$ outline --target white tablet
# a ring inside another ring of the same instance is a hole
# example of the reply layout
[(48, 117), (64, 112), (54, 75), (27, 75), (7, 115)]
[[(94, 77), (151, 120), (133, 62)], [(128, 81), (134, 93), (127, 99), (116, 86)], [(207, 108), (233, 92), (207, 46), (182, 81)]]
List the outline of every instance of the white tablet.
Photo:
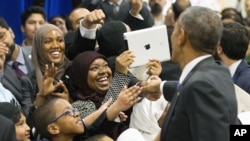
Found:
[(136, 57), (135, 56), (135, 60), (131, 66), (129, 67), (135, 67), (145, 65), (149, 60), (150, 59), (157, 59), (161, 61), (171, 60), (168, 38), (167, 29), (168, 28), (164, 25), (160, 26), (142, 29), (124, 33), (124, 39), (129, 50), (133, 51), (133, 53)]

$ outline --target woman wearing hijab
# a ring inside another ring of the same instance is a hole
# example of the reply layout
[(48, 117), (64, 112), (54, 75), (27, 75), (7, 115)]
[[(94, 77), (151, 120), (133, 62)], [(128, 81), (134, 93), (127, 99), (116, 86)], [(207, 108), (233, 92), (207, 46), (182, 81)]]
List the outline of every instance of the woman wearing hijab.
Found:
[[(33, 103), (37, 97), (37, 92), (41, 91), (42, 81), (40, 80), (44, 79), (45, 70), (54, 71), (55, 75), (51, 76), (51, 72), (47, 74), (46, 77), (49, 77), (50, 82), (55, 77), (54, 81), (55, 87), (52, 86), (47, 83), (46, 87), (49, 86), (53, 89), (44, 89), (50, 92), (59, 87), (63, 87), (61, 82), (57, 83), (60, 79), (69, 88), (68, 81), (68, 69), (70, 65), (70, 60), (63, 54), (68, 54), (66, 55), (73, 58), (78, 54), (87, 50), (94, 50), (96, 41), (88, 38), (87, 36), (93, 32), (90, 30), (85, 32), (80, 42), (74, 42), (72, 46), (66, 50), (65, 47), (64, 38), (63, 34), (60, 29), (55, 26), (51, 24), (45, 24), (39, 28), (36, 32), (33, 41), (32, 61), (35, 69), (36, 68), (35, 72), (28, 74), (28, 79), (27, 77), (23, 79), (22, 84), (24, 88), (23, 91), (23, 101), (24, 105), (21, 105), (24, 107), (26, 116), (30, 114), (30, 110), (34, 110)], [(87, 29), (95, 27), (97, 23), (101, 23), (104, 16), (102, 12), (97, 10), (93, 10), (95, 11), (90, 12), (82, 22), (85, 26), (82, 27)], [(39, 97), (44, 97), (45, 95), (43, 91), (43, 95), (38, 94)], [(31, 81), (28, 81), (30, 77)]]
[[(149, 101), (146, 97), (139, 102), (134, 105), (130, 112), (127, 111), (128, 116), (130, 116), (126, 123), (131, 127), (139, 130), (140, 132), (147, 141), (152, 140), (158, 133), (160, 129), (157, 122), (167, 103), (162, 96), (160, 100), (154, 101)], [(97, 33), (97, 39), (99, 47), (98, 52), (102, 54), (108, 58), (109, 64), (111, 68), (115, 68), (116, 64), (115, 63), (115, 58), (124, 51), (128, 49), (124, 42), (123, 34), (130, 31), (127, 25), (119, 21), (113, 21), (104, 24), (101, 29)], [(141, 66), (129, 69), (130, 82), (129, 82), (128, 86), (131, 86), (138, 82), (138, 80), (146, 80), (149, 75), (154, 75), (152, 74), (159, 75), (162, 69), (161, 66), (160, 61), (151, 59), (148, 64)], [(153, 68), (155, 68), (153, 72)]]
[[(73, 61), (71, 66), (70, 75), (71, 80), (73, 85), (76, 89), (70, 92), (70, 94), (73, 100), (72, 106), (79, 109), (80, 117), (83, 118), (92, 113), (111, 97), (114, 103), (118, 95), (124, 86), (127, 86), (131, 78), (127, 75), (128, 71), (128, 67), (133, 61), (134, 56), (131, 51), (126, 51), (119, 55), (116, 59), (116, 67), (113, 78), (112, 72), (109, 66), (108, 67), (108, 62), (105, 56), (94, 51), (87, 51), (78, 55)], [(114, 140), (120, 133), (120, 129), (124, 128), (124, 124), (120, 124), (119, 128), (113, 131), (110, 135)], [(123, 117), (126, 116), (124, 113), (121, 113)], [(120, 122), (119, 118), (116, 119)]]
[[(51, 24), (45, 24), (38, 29), (35, 34), (33, 41), (32, 56), (32, 61), (35, 69), (36, 70), (21, 78), (21, 82), (23, 87), (23, 99), (25, 104), (23, 107), (26, 115), (29, 115), (34, 110), (35, 106), (39, 106), (39, 99), (44, 99), (48, 93), (50, 93), (59, 88), (64, 87), (62, 82), (52, 87), (52, 91), (49, 89), (43, 89), (43, 79), (48, 77), (53, 78), (53, 77), (56, 79), (48, 79), (51, 81), (57, 82), (60, 80), (62, 80), (66, 86), (67, 85), (68, 77), (67, 78), (68, 69), (70, 65), (70, 61), (68, 59), (64, 54), (65, 47), (63, 34), (59, 28)], [(37, 98), (38, 102), (36, 105), (32, 105)], [(49, 71), (54, 71), (53, 76), (50, 75), (53, 73), (48, 73)], [(48, 90), (47, 92), (43, 92), (43, 90)], [(40, 100), (40, 105), (42, 102)]]
[(80, 54), (73, 60), (70, 71), (70, 77), (73, 85), (75, 89), (70, 90), (70, 94), (74, 102), (72, 103), (73, 107), (77, 107), (80, 111), (80, 115), (83, 119), (85, 117), (97, 109), (105, 102), (111, 97), (113, 102), (116, 100), (117, 96), (120, 92), (123, 87), (128, 85), (130, 78), (127, 74), (128, 72), (128, 67), (133, 61), (134, 56), (130, 51), (126, 51), (117, 57), (116, 62), (116, 69), (114, 73), (114, 77), (112, 76), (112, 72), (108, 64), (107, 58), (103, 55), (95, 51), (87, 51)]
[[(70, 65), (70, 62), (64, 54), (65, 47), (64, 42), (64, 38), (63, 34), (59, 28), (54, 25), (50, 24), (43, 24), (36, 32), (33, 40), (32, 55), (32, 60), (35, 70), (25, 76), (21, 77), (22, 90), (23, 94), (23, 109), (26, 116), (28, 120), (27, 119), (28, 124), (32, 127), (31, 120), (31, 115), (36, 107), (40, 106), (47, 97), (48, 94), (49, 96), (52, 92), (55, 96), (58, 96), (67, 100), (69, 99), (67, 89), (65, 85), (67, 85), (68, 77), (67, 78), (68, 71), (67, 71)], [(53, 93), (56, 90), (60, 91), (61, 94), (57, 93)], [(52, 82), (55, 82), (54, 86)], [(55, 84), (56, 82), (60, 83)]]
[(68, 91), (66, 87), (69, 87), (69, 80), (68, 71), (71, 63), (64, 53), (65, 51), (64, 36), (60, 29), (54, 25), (50, 24), (43, 24), (36, 32), (33, 40), (32, 55), (32, 60), (35, 70), (20, 79), (23, 87), (22, 88), (23, 98), (22, 107), (27, 118), (28, 124), (32, 126), (29, 119), (35, 108), (43, 104), (44, 101), (47, 97), (47, 95), (52, 95), (60, 97), (69, 100)]
[[(98, 43), (98, 52), (108, 58), (109, 65), (113, 73), (114, 71), (115, 73), (115, 63), (116, 57), (120, 55), (123, 52), (127, 50), (128, 50), (128, 48), (125, 43), (124, 40), (123, 34), (126, 32), (127, 32), (131, 31), (130, 27), (124, 23), (120, 21), (109, 21), (111, 22), (104, 23), (104, 24), (97, 32), (96, 38)], [(138, 81), (138, 80), (129, 70), (128, 74), (130, 77), (129, 87), (135, 85)]]

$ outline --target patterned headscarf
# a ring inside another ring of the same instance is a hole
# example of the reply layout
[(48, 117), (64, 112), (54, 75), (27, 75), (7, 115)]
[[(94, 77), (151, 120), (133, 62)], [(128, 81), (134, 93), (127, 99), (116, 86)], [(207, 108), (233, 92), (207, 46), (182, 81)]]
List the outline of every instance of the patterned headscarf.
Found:
[(105, 95), (97, 94), (94, 90), (90, 88), (87, 81), (88, 77), (88, 72), (91, 64), (95, 59), (100, 58), (101, 58), (107, 61), (106, 57), (100, 54), (95, 51), (86, 51), (76, 56), (71, 65), (70, 72), (70, 77), (73, 84), (77, 89), (76, 92), (72, 93), (73, 97), (75, 97), (79, 100), (88, 100), (102, 102), (104, 98)]
[[(43, 51), (44, 40), (46, 35), (52, 30), (56, 30), (61, 34), (59, 35), (63, 36), (63, 34), (59, 28), (54, 25), (50, 24), (44, 24), (37, 30), (34, 36), (33, 42), (32, 53), (32, 61), (36, 71), (36, 76), (39, 89), (41, 89), (41, 85), (43, 76), (45, 70), (45, 66), (46, 64), (50, 65), (51, 63), (50, 61), (45, 58), (45, 55)], [(57, 72), (55, 76), (56, 79), (60, 80), (63, 75), (64, 74), (66, 69), (69, 67), (70, 63), (70, 62), (66, 56), (64, 55), (63, 54), (62, 60), (57, 64), (54, 65), (57, 67)]]

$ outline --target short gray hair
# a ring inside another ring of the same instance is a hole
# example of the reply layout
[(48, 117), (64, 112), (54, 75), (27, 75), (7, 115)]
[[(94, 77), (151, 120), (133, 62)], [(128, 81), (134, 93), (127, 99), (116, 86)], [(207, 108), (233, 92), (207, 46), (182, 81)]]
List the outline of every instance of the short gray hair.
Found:
[(214, 11), (208, 8), (197, 6), (192, 6), (187, 9), (180, 15), (179, 20), (179, 24), (180, 28), (184, 29), (189, 39), (190, 43), (192, 46), (196, 51), (203, 52), (211, 54), (213, 53), (221, 38), (223, 29), (223, 25), (221, 20), (217, 13)]

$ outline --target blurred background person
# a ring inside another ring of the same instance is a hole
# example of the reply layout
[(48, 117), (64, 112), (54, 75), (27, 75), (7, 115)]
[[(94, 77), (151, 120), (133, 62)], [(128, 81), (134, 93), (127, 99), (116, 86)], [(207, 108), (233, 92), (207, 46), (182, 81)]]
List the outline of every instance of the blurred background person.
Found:
[(172, 4), (168, 10), (165, 18), (165, 24), (168, 25), (174, 25), (174, 24), (177, 20), (179, 16), (183, 11), (189, 7), (191, 7), (191, 3), (190, 0), (177, 0), (173, 3)]
[(46, 14), (43, 8), (38, 6), (31, 6), (31, 7), (25, 10), (21, 13), (21, 22), (22, 22), (21, 26), (21, 30), (25, 36), (25, 38), (22, 43), (22, 46), (32, 46), (32, 43), (35, 32), (40, 26), (46, 23)]
[(217, 47), (216, 54), (216, 58), (218, 58), (229, 68), (231, 76), (235, 84), (242, 88), (244, 90), (248, 93), (250, 93), (250, 80), (249, 82), (250, 76), (250, 67), (245, 60), (246, 51), (247, 51), (249, 43), (248, 34), (248, 32), (244, 26), (238, 23), (234, 22), (229, 22), (222, 25), (224, 25), (222, 37), (220, 42), (220, 46)]
[(49, 19), (49, 23), (56, 25), (63, 33), (64, 36), (68, 31), (67, 27), (66, 26), (66, 16), (60, 15), (56, 15), (54, 16)]
[(154, 20), (154, 26), (161, 25), (163, 25), (165, 20), (165, 13), (164, 15), (163, 10), (165, 6), (167, 1), (165, 0), (149, 0), (149, 2), (148, 2), (151, 12), (152, 16), (153, 14)]

